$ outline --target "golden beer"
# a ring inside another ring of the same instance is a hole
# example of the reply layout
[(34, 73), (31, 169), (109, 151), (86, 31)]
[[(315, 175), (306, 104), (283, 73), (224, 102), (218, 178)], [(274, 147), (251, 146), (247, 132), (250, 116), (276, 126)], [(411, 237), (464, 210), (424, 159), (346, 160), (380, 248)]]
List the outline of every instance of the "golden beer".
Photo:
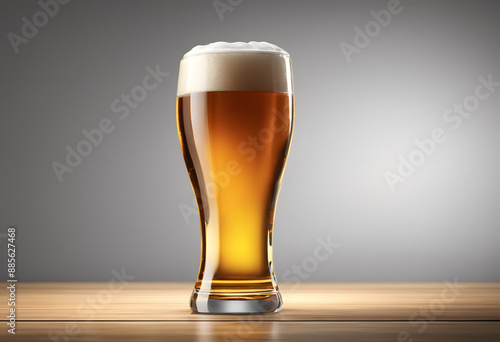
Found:
[(200, 53), (185, 56), (181, 63), (177, 104), (177, 121), (181, 148), (198, 204), (201, 223), (201, 258), (199, 274), (191, 300), (191, 309), (196, 312), (211, 313), (246, 313), (279, 311), (282, 303), (274, 273), (272, 258), (272, 237), (275, 206), (292, 135), (294, 110), (290, 61), (287, 53), (276, 47), (276, 51), (249, 51), (234, 49), (231, 43), (224, 43), (223, 49), (219, 46), (208, 46)]

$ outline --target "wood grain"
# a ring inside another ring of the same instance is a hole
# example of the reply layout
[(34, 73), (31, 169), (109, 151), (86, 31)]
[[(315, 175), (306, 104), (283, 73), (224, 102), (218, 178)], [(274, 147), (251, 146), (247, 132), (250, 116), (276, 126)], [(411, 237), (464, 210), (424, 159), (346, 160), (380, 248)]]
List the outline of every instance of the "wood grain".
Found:
[[(429, 321), (464, 320), (500, 320), (500, 283), (461, 283), (455, 287), (442, 283), (302, 283), (296, 288), (286, 283), (280, 284), (284, 302), (283, 310), (278, 314), (261, 315), (263, 320), (282, 321), (334, 321), (343, 320), (348, 321), (371, 320), (376, 321), (397, 320), (425, 320)], [(212, 321), (244, 318), (246, 315), (211, 315), (195, 314), (190, 311), (188, 303), (193, 283), (137, 282), (117, 284), (86, 282), (57, 283), (35, 282), (19, 282), (17, 286), (17, 319), (33, 321), (54, 320), (60, 321), (69, 320), (78, 321), (121, 320)], [(0, 295), (0, 303), (7, 303), (7, 291), (3, 285)], [(8, 306), (1, 305), (0, 317), (6, 317)]]
[(500, 283), (462, 283), (458, 284), (442, 283), (320, 283), (280, 284), (285, 306), (279, 314), (243, 315), (212, 315), (194, 314), (189, 309), (188, 303), (193, 283), (140, 282), (116, 283), (72, 282), (68, 283), (20, 282), (16, 284), (16, 335), (8, 334), (6, 324), (8, 291), (4, 285), (0, 291), (0, 319), (4, 322), (0, 331), (0, 341), (142, 341), (304, 341), (337, 341), (462, 342), (500, 342)]
[(399, 337), (401, 342), (423, 342), (500, 342), (500, 324), (493, 322), (430, 322), (421, 333), (416, 330), (420, 327), (412, 327), (406, 322), (286, 322), (264, 321), (251, 323), (245, 322), (199, 321), (181, 322), (118, 322), (102, 321), (100, 322), (22, 322), (18, 324), (18, 334), (8, 336), (4, 328), (0, 332), (0, 341), (13, 342), (54, 341), (85, 342), (125, 342), (129, 341), (152, 342), (163, 342), (168, 341), (183, 342), (187, 341), (206, 342), (222, 341), (224, 342), (261, 341), (348, 342), (360, 341), (367, 342), (397, 342)]

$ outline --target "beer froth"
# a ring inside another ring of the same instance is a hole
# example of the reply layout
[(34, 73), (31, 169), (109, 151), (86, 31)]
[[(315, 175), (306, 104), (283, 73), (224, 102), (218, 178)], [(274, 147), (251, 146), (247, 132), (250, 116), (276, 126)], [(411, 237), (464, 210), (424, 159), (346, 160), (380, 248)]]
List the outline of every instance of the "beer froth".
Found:
[(198, 46), (185, 54), (180, 64), (179, 77), (177, 95), (179, 96), (196, 92), (223, 91), (258, 91), (293, 94), (293, 87), (290, 58), (287, 52), (275, 45), (264, 42), (234, 43), (218, 42), (202, 46)]

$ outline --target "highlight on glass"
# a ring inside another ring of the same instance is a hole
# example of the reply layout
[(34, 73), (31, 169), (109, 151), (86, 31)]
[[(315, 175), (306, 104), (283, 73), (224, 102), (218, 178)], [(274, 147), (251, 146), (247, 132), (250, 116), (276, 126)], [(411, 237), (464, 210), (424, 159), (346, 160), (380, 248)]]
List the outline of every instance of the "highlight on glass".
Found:
[(218, 42), (202, 46), (198, 46), (186, 53), (180, 63), (177, 97), (177, 125), (182, 152), (197, 201), (201, 224), (201, 256), (199, 272), (190, 301), (192, 311), (202, 313), (258, 313), (279, 311), (283, 304), (274, 272), (272, 252), (275, 208), (293, 132), (294, 112), (293, 82), (290, 55), (284, 50), (267, 42), (234, 43)]

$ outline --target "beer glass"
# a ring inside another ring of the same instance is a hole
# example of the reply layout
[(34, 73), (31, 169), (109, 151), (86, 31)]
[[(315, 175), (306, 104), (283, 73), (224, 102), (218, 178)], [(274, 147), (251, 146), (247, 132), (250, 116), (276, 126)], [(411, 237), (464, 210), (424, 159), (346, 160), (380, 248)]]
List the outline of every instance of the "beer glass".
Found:
[(291, 63), (289, 54), (275, 45), (263, 42), (237, 43), (216, 42), (208, 45), (195, 47), (184, 56), (180, 63), (177, 97), (177, 123), (181, 149), (197, 201), (201, 225), (201, 258), (198, 276), (190, 302), (192, 311), (200, 313), (247, 313), (276, 312), (280, 310), (282, 302), (274, 272), (272, 257), (273, 227), (276, 202), (292, 136), (294, 115), (294, 105)]

